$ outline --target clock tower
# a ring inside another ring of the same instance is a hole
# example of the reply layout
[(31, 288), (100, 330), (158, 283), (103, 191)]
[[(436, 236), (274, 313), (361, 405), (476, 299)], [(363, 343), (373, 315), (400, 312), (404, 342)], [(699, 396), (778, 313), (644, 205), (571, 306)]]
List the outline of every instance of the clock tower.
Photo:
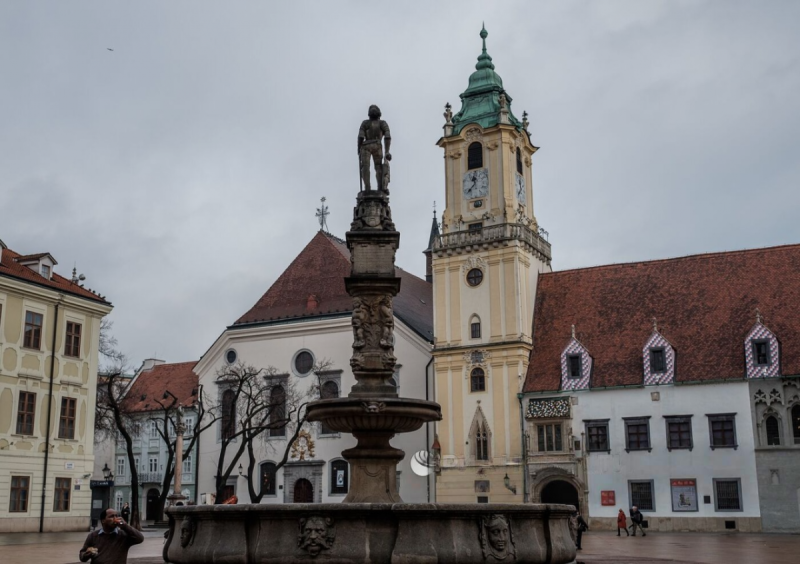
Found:
[(432, 247), (434, 306), (434, 365), (437, 401), (442, 407), (443, 419), (437, 426), (440, 471), (436, 486), (437, 502), (522, 502), (524, 490), (520, 409), (518, 395), (531, 351), (533, 310), (538, 273), (550, 271), (551, 245), (542, 237), (534, 215), (531, 160), (538, 148), (531, 143), (526, 112), (520, 121), (511, 110), (512, 98), (505, 89), (486, 48), (487, 30), (481, 29), (483, 48), (467, 88), (461, 95), (461, 110), (454, 115), (448, 103), (445, 108), (444, 136), (437, 143), (444, 150), (446, 207), (442, 216), (442, 231)]

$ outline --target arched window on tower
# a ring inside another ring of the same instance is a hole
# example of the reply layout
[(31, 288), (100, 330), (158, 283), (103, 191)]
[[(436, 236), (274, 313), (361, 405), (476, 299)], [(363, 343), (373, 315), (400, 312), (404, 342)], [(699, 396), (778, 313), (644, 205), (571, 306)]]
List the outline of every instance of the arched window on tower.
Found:
[(485, 373), (483, 369), (478, 366), (471, 371), (470, 376), (470, 382), (471, 392), (481, 392), (485, 391), (486, 387), (485, 378)]
[(516, 163), (517, 171), (519, 174), (523, 174), (523, 170), (521, 152), (520, 148), (516, 148)]
[(270, 407), (269, 422), (270, 426), (269, 437), (284, 437), (286, 433), (286, 394), (282, 385), (274, 385), (270, 391)]
[(800, 444), (800, 404), (797, 404), (792, 408), (791, 413), (791, 420), (794, 443), (796, 444)]
[[(339, 397), (339, 387), (336, 381), (329, 380), (329, 381), (324, 382), (320, 388), (320, 399), (331, 399)], [(331, 429), (321, 422), (320, 425), (320, 435), (327, 435), (336, 434), (336, 431)]]
[(266, 462), (261, 464), (260, 468), (261, 480), (261, 494), (265, 496), (272, 496), (276, 495), (276, 483), (277, 465), (271, 462)]
[(490, 460), (490, 440), (491, 434), (483, 413), (478, 407), (474, 418), (470, 433), (470, 440), (472, 444), (471, 453), (476, 461), (486, 461)]
[(473, 339), (481, 339), (481, 320), (477, 315), (473, 315), (470, 320), (470, 337)]
[(773, 416), (768, 416), (765, 421), (766, 433), (767, 441), (767, 445), (772, 446), (780, 446), (780, 434), (779, 423), (777, 418)]
[(468, 146), (468, 170), (477, 169), (483, 167), (483, 149), (481, 143), (477, 142), (474, 142)]
[(221, 432), (221, 439), (226, 440), (231, 439), (236, 433), (236, 393), (232, 390), (225, 390), (222, 395), (222, 409)]

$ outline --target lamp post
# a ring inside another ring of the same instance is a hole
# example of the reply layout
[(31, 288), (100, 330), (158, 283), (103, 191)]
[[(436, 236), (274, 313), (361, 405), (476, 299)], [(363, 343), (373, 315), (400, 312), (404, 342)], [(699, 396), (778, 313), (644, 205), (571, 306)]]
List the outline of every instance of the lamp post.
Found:
[(108, 466), (105, 462), (102, 470), (103, 476), (106, 483), (107, 494), (106, 499), (106, 507), (110, 506), (111, 483), (113, 483), (114, 475), (112, 471)]

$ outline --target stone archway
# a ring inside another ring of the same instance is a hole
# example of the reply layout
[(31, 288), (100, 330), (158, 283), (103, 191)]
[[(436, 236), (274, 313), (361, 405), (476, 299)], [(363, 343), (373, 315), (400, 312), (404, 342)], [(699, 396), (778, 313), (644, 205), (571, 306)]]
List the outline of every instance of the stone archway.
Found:
[(294, 483), (293, 502), (296, 503), (314, 503), (314, 496), (313, 487), (310, 481), (301, 477)]
[(541, 492), (541, 503), (547, 503), (572, 505), (579, 509), (581, 508), (580, 500), (578, 490), (571, 483), (564, 480), (555, 479), (551, 481), (544, 486)]
[(159, 493), (158, 489), (152, 488), (147, 491), (146, 498), (146, 502), (145, 519), (149, 521), (154, 521), (159, 519), (160, 513), (158, 505)]

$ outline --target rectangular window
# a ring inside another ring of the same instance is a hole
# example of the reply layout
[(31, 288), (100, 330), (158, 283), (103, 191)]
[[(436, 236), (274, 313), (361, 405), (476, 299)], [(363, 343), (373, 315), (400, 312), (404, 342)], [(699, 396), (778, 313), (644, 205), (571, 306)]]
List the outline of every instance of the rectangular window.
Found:
[(635, 506), (641, 511), (655, 511), (654, 484), (653, 480), (643, 480), (639, 481), (629, 481), (629, 506)]
[(471, 338), (476, 339), (481, 337), (481, 326), (480, 322), (474, 322), (472, 323), (471, 324)]
[(36, 394), (29, 392), (20, 392), (18, 406), (18, 415), (16, 433), (22, 435), (33, 435), (34, 425), (35, 410)]
[(330, 494), (347, 494), (349, 482), (348, 473), (348, 463), (343, 460), (336, 460), (331, 463), (331, 483)]
[(586, 424), (587, 448), (589, 452), (610, 452), (608, 426), (608, 420), (601, 421), (587, 421)]
[(159, 461), (158, 457), (150, 457), (149, 460), (149, 472), (152, 473), (157, 473), (158, 471), (158, 461)]
[(65, 356), (76, 357), (80, 357), (81, 331), (81, 324), (68, 321), (67, 324), (65, 351)]
[(661, 348), (656, 349), (650, 349), (650, 362), (651, 372), (656, 373), (662, 373), (666, 371), (665, 351)]
[(186, 475), (188, 475), (192, 473), (192, 457), (190, 453), (185, 459), (183, 462), (183, 466), (182, 473)]
[(116, 473), (118, 477), (126, 476), (125, 475), (125, 470), (126, 466), (124, 457), (118, 457), (117, 460), (116, 469)]
[(49, 266), (47, 265), (42, 264), (40, 267), (40, 275), (49, 280), (50, 278), (50, 273), (51, 271)]
[(741, 492), (741, 479), (714, 479), (715, 511), (742, 511)]
[(639, 450), (651, 450), (649, 435), (649, 417), (645, 418), (624, 418), (626, 431), (626, 451)]
[(763, 340), (753, 341), (753, 355), (756, 366), (766, 366), (770, 364), (769, 341)]
[(159, 438), (158, 425), (157, 421), (152, 420), (150, 421), (149, 422), (149, 430), (150, 438)]
[(134, 464), (137, 473), (141, 471), (142, 469), (140, 466), (140, 461), (139, 457), (134, 457)]
[(30, 477), (24, 476), (11, 476), (11, 482), (10, 497), (9, 512), (27, 512), (28, 508), (28, 503), (30, 491)]
[(60, 418), (59, 429), (59, 438), (66, 439), (74, 439), (75, 429), (76, 398), (62, 398)]
[(68, 512), (70, 509), (71, 478), (58, 478), (57, 476), (55, 484), (54, 504), (53, 509), (54, 512)]
[(568, 355), (568, 372), (570, 378), (580, 378), (582, 374), (581, 365), (581, 355)]
[(713, 415), (708, 415), (710, 432), (710, 443), (712, 449), (719, 448), (737, 448), (735, 426), (735, 414), (715, 414)]
[(468, 225), (468, 230), (471, 231), (479, 231), (481, 230), (483, 225), (481, 221), (477, 223), (472, 223)]
[(691, 416), (665, 416), (666, 422), (667, 444), (668, 450), (679, 449), (687, 449), (691, 450), (693, 447), (693, 443), (691, 421)]
[(187, 417), (184, 419), (185, 431), (184, 436), (190, 437), (194, 435), (195, 427), (194, 417)]
[(41, 337), (43, 320), (43, 316), (44, 315), (28, 311), (27, 310), (25, 320), (24, 341), (23, 346), (28, 348), (39, 349), (41, 348)]
[(539, 452), (563, 451), (562, 438), (562, 424), (544, 424), (542, 425), (537, 425), (538, 445)]

